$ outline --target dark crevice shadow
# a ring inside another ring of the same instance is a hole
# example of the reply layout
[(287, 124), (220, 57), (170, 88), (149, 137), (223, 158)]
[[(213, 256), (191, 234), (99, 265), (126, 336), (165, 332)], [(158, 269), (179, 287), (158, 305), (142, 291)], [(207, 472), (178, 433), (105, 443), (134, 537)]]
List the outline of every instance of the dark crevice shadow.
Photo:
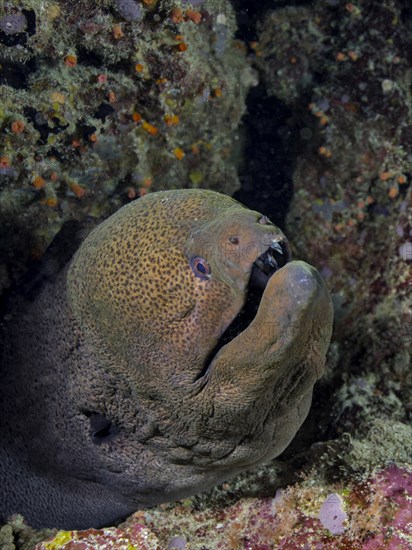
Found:
[(235, 193), (234, 198), (250, 208), (261, 212), (269, 217), (271, 221), (282, 228), (285, 224), (285, 218), (293, 195), (292, 178), (294, 131), (286, 124), (286, 120), (291, 114), (288, 108), (276, 98), (267, 96), (265, 87), (261, 84), (251, 90), (247, 99), (247, 106), (248, 110), (243, 121), (246, 136), (245, 145), (244, 163), (239, 174), (241, 189)]
[[(257, 210), (268, 216), (273, 223), (283, 228), (285, 224), (285, 219), (293, 193), (292, 178), (294, 154), (296, 141), (295, 130), (288, 122), (291, 117), (291, 112), (285, 104), (273, 96), (268, 96), (263, 79), (260, 77), (260, 84), (250, 90), (247, 99), (247, 112), (242, 121), (245, 138), (244, 161), (239, 173), (241, 187), (233, 197), (252, 209)], [(258, 39), (257, 25), (267, 9), (303, 5), (307, 0), (278, 2), (274, 3), (273, 0), (264, 0), (257, 5), (249, 0), (233, 0), (232, 3), (236, 11), (238, 29), (236, 36), (247, 44)], [(248, 51), (253, 55), (253, 50)]]

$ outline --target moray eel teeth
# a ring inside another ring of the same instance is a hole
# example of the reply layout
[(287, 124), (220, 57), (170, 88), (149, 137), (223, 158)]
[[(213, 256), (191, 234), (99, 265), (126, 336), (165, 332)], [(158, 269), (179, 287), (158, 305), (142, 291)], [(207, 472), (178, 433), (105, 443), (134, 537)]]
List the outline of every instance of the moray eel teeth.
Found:
[(266, 286), (268, 280), (275, 272), (286, 264), (291, 258), (290, 249), (287, 240), (273, 242), (264, 253), (256, 259), (252, 267), (251, 282), (254, 284), (260, 284), (262, 287)]

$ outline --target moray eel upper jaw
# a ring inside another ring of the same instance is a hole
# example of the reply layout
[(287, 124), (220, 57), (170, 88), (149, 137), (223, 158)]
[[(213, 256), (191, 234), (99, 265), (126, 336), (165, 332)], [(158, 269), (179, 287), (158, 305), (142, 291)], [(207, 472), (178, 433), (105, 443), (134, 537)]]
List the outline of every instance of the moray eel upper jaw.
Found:
[(186, 255), (190, 257), (195, 250), (198, 255), (207, 259), (211, 266), (211, 277), (226, 282), (230, 288), (237, 288), (241, 293), (245, 291), (249, 282), (250, 272), (255, 261), (273, 245), (283, 242), (282, 247), (278, 247), (277, 253), (281, 253), (284, 246), (288, 258), (290, 253), (286, 238), (282, 231), (273, 224), (264, 216), (257, 212), (248, 210), (236, 203), (232, 207), (212, 218), (212, 220), (202, 224), (190, 237), (186, 246)]
[[(236, 332), (239, 332), (246, 321), (250, 322), (252, 316), (251, 311), (258, 303), (262, 291), (270, 276), (290, 259), (290, 252), (287, 240), (283, 233), (266, 218), (257, 212), (248, 210), (235, 203), (233, 207), (214, 217), (191, 235), (185, 249), (185, 254), (189, 264), (192, 257), (205, 259), (211, 272), (197, 283), (199, 290), (196, 309), (193, 316), (198, 321), (197, 332), (205, 335), (204, 347), (208, 355), (216, 353), (216, 339), (221, 339), (219, 346)], [(242, 308), (248, 300), (247, 316)], [(191, 338), (197, 337), (192, 329)], [(236, 319), (236, 326), (231, 323)], [(230, 332), (225, 333), (231, 325)]]

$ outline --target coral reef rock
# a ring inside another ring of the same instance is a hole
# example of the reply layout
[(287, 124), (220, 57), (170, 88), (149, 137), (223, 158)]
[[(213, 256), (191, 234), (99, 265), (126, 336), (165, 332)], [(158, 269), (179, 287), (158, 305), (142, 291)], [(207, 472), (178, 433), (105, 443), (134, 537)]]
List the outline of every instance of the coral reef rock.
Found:
[(30, 259), (38, 257), (64, 222), (71, 217), (82, 219), (89, 215), (106, 217), (123, 204), (149, 191), (181, 187), (207, 187), (231, 194), (238, 188), (236, 169), (242, 142), (238, 127), (245, 108), (245, 95), (256, 78), (247, 61), (245, 45), (233, 37), (236, 27), (233, 9), (228, 1), (210, 0), (195, 6), (177, 1), (89, 0), (5, 0), (0, 10), (0, 224), (0, 291), (23, 270)]

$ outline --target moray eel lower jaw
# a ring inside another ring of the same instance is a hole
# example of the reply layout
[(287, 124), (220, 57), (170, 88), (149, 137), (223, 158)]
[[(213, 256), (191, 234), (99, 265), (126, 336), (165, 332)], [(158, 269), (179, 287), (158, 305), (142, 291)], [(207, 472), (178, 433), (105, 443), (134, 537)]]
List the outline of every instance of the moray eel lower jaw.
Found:
[[(317, 270), (303, 261), (291, 261), (282, 266), (272, 266), (267, 252), (253, 264), (250, 282), (250, 290), (245, 306), (249, 306), (248, 316), (241, 331), (237, 325), (239, 320), (237, 317), (227, 331), (237, 328), (221, 351), (220, 356), (231, 346), (238, 345), (245, 341), (241, 348), (253, 366), (253, 356), (264, 353), (275, 355), (274, 351), (287, 355), (288, 349), (288, 339), (294, 340), (298, 329), (302, 331), (301, 343), (308, 343), (314, 339), (318, 342), (316, 331), (313, 327), (319, 320), (319, 336), (326, 341), (331, 332), (330, 322), (333, 314), (330, 297), (323, 280)], [(275, 363), (281, 363), (285, 361), (285, 357), (277, 356)], [(321, 322), (322, 311), (326, 318), (325, 327)], [(321, 348), (326, 350), (326, 344)], [(251, 346), (252, 341), (255, 347)]]
[(312, 396), (313, 385), (323, 372), (326, 352), (331, 335), (333, 313), (329, 294), (322, 279), (316, 270), (303, 261), (291, 261), (271, 275), (266, 284), (256, 315), (244, 330), (220, 347), (207, 368), (201, 399), (202, 403), (213, 402), (213, 416), (208, 423), (208, 431), (219, 433), (219, 419), (225, 418), (226, 424), (225, 439), (228, 452), (224, 457), (217, 456), (213, 466), (225, 469), (250, 467), (278, 456), (289, 444), (308, 413)]

